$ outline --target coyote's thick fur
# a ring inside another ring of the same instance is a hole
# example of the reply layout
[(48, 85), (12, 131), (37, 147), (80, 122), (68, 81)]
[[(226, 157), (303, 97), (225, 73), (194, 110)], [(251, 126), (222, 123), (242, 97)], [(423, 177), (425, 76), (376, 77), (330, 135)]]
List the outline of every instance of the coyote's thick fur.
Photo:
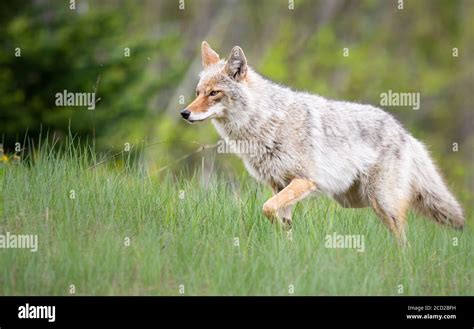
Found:
[(371, 207), (393, 233), (400, 243), (405, 244), (406, 211), (412, 207), (441, 224), (447, 224), (460, 230), (465, 223), (462, 208), (448, 189), (424, 145), (408, 133), (394, 117), (380, 109), (370, 105), (330, 100), (319, 96), (293, 90), (276, 84), (264, 78), (251, 69), (241, 48), (234, 47), (226, 61), (220, 60), (218, 54), (204, 41), (202, 47), (203, 70), (196, 91), (196, 99), (180, 113), (189, 123), (211, 119), (221, 137), (227, 140), (250, 141), (259, 147), (259, 152), (238, 152), (251, 176), (270, 185), (275, 194), (263, 205), (263, 212), (271, 220), (277, 220), (287, 228), (291, 228), (291, 210), (293, 205), (314, 192), (321, 192), (333, 198), (344, 207)]

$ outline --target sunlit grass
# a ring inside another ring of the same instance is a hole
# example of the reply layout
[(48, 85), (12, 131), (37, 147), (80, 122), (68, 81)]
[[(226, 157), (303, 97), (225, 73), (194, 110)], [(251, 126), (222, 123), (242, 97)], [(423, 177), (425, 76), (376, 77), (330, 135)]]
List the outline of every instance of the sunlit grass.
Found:
[[(3, 188), (4, 215), (0, 223), (0, 233), (38, 234), (39, 250), (35, 253), (20, 249), (0, 249), (0, 295), (68, 295), (73, 283), (76, 295), (178, 295), (180, 285), (184, 285), (184, 295), (288, 295), (293, 286), (295, 295), (398, 295), (403, 288), (403, 295), (473, 295), (472, 229), (470, 225), (462, 232), (441, 227), (423, 218), (410, 215), (408, 237), (411, 246), (404, 252), (400, 252), (386, 229), (370, 210), (343, 209), (334, 202), (324, 198), (307, 200), (297, 206), (294, 216), (293, 240), (289, 241), (279, 228), (270, 224), (261, 213), (261, 207), (271, 191), (246, 177), (231, 182), (223, 175), (214, 174), (206, 185), (202, 183), (200, 174), (163, 174), (152, 178), (139, 166), (127, 165), (129, 157), (124, 157), (125, 165), (118, 167), (108, 163), (89, 169), (99, 160), (85, 148), (68, 146), (60, 152), (53, 152), (46, 147), (36, 152), (35, 159), (24, 159), (19, 163), (6, 163)], [(365, 239), (365, 252), (358, 252), (354, 249), (325, 249), (325, 236), (334, 232), (341, 234), (362, 234)], [(70, 199), (72, 189), (76, 199)]]

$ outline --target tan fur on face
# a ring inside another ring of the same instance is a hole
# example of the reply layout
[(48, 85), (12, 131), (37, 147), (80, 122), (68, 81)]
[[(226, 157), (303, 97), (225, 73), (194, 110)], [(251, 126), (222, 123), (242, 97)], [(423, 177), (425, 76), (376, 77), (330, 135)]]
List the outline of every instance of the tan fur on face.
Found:
[(210, 104), (210, 102), (209, 97), (204, 96), (201, 94), (186, 108), (192, 113), (203, 113), (207, 111), (212, 104)]
[(217, 102), (223, 96), (222, 92), (215, 96), (209, 96), (209, 93), (214, 90), (216, 90), (217, 80), (215, 79), (211, 79), (206, 82), (205, 86), (198, 87), (199, 94), (197, 97), (187, 108), (191, 113), (202, 113), (207, 112), (209, 108)]

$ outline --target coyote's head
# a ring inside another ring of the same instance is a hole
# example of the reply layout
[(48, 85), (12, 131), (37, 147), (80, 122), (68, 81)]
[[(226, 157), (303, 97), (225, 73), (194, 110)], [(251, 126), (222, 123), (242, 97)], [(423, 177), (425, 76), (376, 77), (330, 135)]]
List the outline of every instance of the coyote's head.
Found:
[(245, 55), (241, 48), (237, 46), (233, 48), (227, 60), (228, 61), (220, 60), (219, 56), (209, 45), (206, 41), (202, 41), (201, 49), (203, 70), (200, 74), (200, 79), (196, 89), (196, 99), (183, 110), (181, 112), (182, 117), (189, 122), (197, 122), (212, 118), (218, 119), (227, 117), (232, 111), (236, 111), (242, 108), (245, 103), (246, 83), (248, 67)]

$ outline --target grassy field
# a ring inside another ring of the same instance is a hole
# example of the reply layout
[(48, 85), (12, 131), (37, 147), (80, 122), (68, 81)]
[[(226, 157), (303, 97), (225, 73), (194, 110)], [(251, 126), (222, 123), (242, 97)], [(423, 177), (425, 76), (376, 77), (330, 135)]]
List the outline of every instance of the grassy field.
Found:
[[(473, 235), (471, 214), (465, 231), (460, 232), (438, 226), (430, 221), (410, 214), (408, 236), (411, 247), (400, 253), (386, 229), (370, 210), (343, 209), (334, 202), (324, 198), (307, 200), (296, 207), (294, 218), (293, 240), (289, 241), (279, 228), (270, 224), (261, 213), (261, 208), (271, 191), (246, 177), (236, 181), (214, 175), (206, 185), (202, 183), (199, 171), (194, 176), (189, 174), (150, 176), (136, 167), (105, 164), (92, 169), (87, 168), (97, 160), (89, 152), (72, 148), (58, 156), (44, 149), (39, 151), (34, 166), (24, 161), (4, 164), (4, 212), (0, 222), (0, 234), (38, 234), (38, 252), (21, 249), (0, 249), (0, 295), (70, 295), (72, 283), (76, 295), (178, 295), (184, 290), (184, 295), (290, 295), (294, 291), (294, 295), (473, 295)], [(341, 234), (359, 234), (364, 236), (365, 250), (359, 253), (354, 249), (331, 249), (325, 247), (325, 236), (334, 232)]]

